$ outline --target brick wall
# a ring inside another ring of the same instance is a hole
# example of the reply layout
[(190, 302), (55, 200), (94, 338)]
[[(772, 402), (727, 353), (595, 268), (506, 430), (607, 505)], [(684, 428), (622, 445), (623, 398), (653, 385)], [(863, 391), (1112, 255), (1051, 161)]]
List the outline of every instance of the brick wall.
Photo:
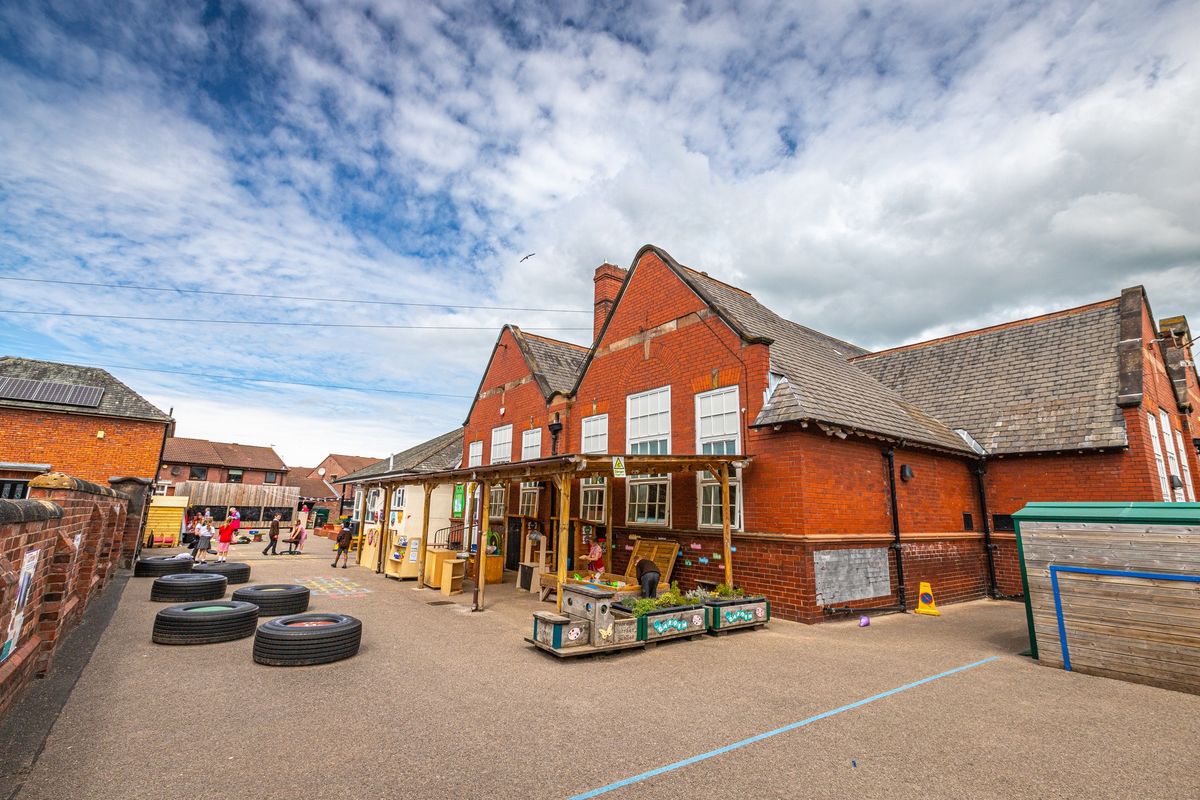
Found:
[[(153, 479), (158, 466), (166, 423), (109, 418), (8, 408), (0, 408), (0, 429), (5, 433), (0, 439), (0, 461), (31, 463), (49, 463), (52, 470), (102, 484), (115, 475)], [(96, 438), (99, 431), (104, 431), (104, 438)]]
[(57, 473), (40, 476), (31, 483), (29, 500), (0, 501), (0, 633), (5, 640), (18, 598), (22, 565), (28, 553), (38, 554), (33, 579), (25, 591), (24, 619), (13, 650), (0, 665), (0, 716), (5, 712), (30, 680), (48, 673), (59, 641), (78, 622), (85, 609), (113, 577), (128, 543), (137, 539), (147, 481), (134, 482), (142, 491), (132, 498), (123, 492)]

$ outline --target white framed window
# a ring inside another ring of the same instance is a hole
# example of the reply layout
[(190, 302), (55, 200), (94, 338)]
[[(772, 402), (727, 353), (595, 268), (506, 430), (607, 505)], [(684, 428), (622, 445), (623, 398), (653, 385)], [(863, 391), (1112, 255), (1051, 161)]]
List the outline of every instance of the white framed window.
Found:
[(542, 452), (542, 428), (537, 428), (530, 430), (524, 431), (522, 435), (522, 449), (521, 460), (528, 460), (541, 458)]
[(1148, 426), (1161, 489), (1162, 500), (1170, 503), (1171, 499), (1161, 446), (1157, 421), (1153, 412), (1147, 412)]
[(361, 521), (363, 501), (363, 490), (361, 486), (357, 488), (356, 486), (352, 511), (352, 521), (357, 522)]
[(366, 522), (371, 523), (378, 523), (382, 516), (383, 492), (382, 488), (377, 487), (369, 490), (366, 503), (366, 512), (367, 510)]
[(608, 453), (608, 414), (598, 414), (582, 419), (582, 453)]
[[(172, 484), (165, 481), (160, 481), (155, 483), (153, 493), (156, 496), (166, 496), (169, 488)], [(7, 493), (3, 496), (7, 498)]]
[(587, 522), (605, 523), (607, 484), (606, 478), (602, 476), (586, 477), (581, 482), (581, 518)]
[(1183, 475), (1183, 482), (1187, 492), (1187, 497), (1189, 502), (1196, 502), (1196, 496), (1192, 478), (1184, 439), (1180, 431), (1175, 431), (1175, 436), (1178, 447), (1178, 451)]
[(405, 487), (399, 487), (394, 489), (392, 495), (392, 509), (402, 509), (405, 504)]
[(506, 508), (508, 492), (507, 484), (494, 484), (490, 486), (489, 503), (489, 519), (492, 520), (504, 519), (506, 515)]
[[(696, 453), (708, 455), (736, 455), (741, 453), (740, 428), (740, 402), (739, 387), (731, 386), (695, 395), (697, 443)], [(723, 527), (721, 486), (717, 475), (705, 471), (698, 473), (698, 518), (700, 527)], [(741, 530), (741, 490), (740, 471), (730, 475), (730, 528)]]
[(526, 517), (536, 517), (538, 512), (540, 489), (540, 485), (536, 482), (521, 482), (520, 487), (519, 515)]
[(649, 525), (668, 526), (670, 499), (669, 484), (669, 476), (665, 475), (632, 477), (627, 480), (627, 494), (628, 498), (626, 523), (632, 525)]
[[(1164, 410), (1160, 409), (1159, 414), (1165, 446), (1168, 470), (1168, 481), (1173, 477), (1178, 478), (1181, 484), (1182, 480), (1179, 467), (1179, 462), (1176, 454), (1172, 428), (1169, 414)], [(1176, 502), (1184, 502), (1186, 498), (1184, 489), (1182, 485), (1172, 490), (1173, 497)]]
[(469, 444), (468, 461), (467, 467), (473, 467), (482, 465), (483, 441), (474, 441)]
[(491, 447), (490, 464), (506, 463), (512, 461), (512, 424), (493, 428), (491, 438)]
[(650, 455), (664, 455), (670, 453), (671, 422), (670, 408), (671, 402), (671, 390), (669, 386), (627, 396), (627, 452), (631, 454)]

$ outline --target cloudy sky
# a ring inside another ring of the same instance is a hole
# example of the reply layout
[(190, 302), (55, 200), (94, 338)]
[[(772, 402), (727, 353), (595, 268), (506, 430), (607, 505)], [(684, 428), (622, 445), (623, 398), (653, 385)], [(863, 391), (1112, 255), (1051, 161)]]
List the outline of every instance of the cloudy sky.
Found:
[[(1125, 286), (1144, 283), (1158, 316), (1185, 313), (1200, 327), (1200, 8), (1196, 3), (624, 3), (330, 2), (88, 3), (33, 4), (10, 0), (0, 5), (0, 279), (0, 353), (104, 366), (176, 416), (180, 435), (275, 445), (289, 465), (307, 465), (330, 451), (382, 456), (460, 424), (500, 324), (508, 322), (585, 344), (590, 338), (591, 272), (604, 259), (625, 266), (644, 242), (659, 244), (683, 262), (744, 287), (788, 317), (867, 347), (888, 346), (1116, 295)], [(11, 281), (14, 277), (261, 294), (256, 298)], [(180, 322), (16, 314), (12, 311), (177, 318)], [(426, 303), (422, 306), (323, 302), (278, 296)], [(376, 329), (286, 326), (279, 322), (405, 326)]]

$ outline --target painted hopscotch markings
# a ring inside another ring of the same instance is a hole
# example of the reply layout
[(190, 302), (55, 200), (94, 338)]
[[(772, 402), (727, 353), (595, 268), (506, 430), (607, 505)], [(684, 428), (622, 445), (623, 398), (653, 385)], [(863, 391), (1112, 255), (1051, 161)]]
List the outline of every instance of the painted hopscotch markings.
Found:
[(999, 657), (993, 656), (948, 670), (801, 720), (782, 727), (753, 736), (710, 751), (635, 775), (593, 790), (571, 796), (568, 800), (587, 800), (630, 785), (715, 757), (764, 740), (861, 707), (868, 704), (964, 671), (987, 664)]
[(364, 596), (372, 591), (349, 579), (321, 576), (297, 577), (296, 582), (310, 589), (311, 594), (348, 598)]

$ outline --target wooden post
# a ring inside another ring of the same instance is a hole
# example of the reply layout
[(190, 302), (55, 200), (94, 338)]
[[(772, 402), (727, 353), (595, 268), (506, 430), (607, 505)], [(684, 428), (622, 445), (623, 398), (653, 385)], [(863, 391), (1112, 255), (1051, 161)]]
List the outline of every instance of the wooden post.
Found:
[(462, 521), (463, 551), (469, 551), (471, 542), (470, 538), (473, 527), (474, 499), (474, 481), (467, 481), (464, 486), (465, 496), (464, 514)]
[(424, 493), (423, 502), (424, 515), (422, 525), (422, 536), (419, 551), (419, 561), (417, 581), (417, 588), (425, 588), (425, 567), (428, 542), (431, 506), (431, 495), (438, 485), (427, 482), (423, 484)]
[(362, 561), (362, 547), (365, 536), (366, 516), (367, 499), (369, 490), (366, 484), (359, 484), (362, 489), (361, 500), (358, 504), (358, 529), (357, 533), (358, 539), (355, 556), (357, 565), (361, 565)]
[(729, 478), (729, 463), (723, 463), (720, 468), (722, 503), (722, 520), (723, 554), (725, 565), (725, 585), (732, 588), (733, 578), (730, 513), (731, 513)]
[(476, 562), (477, 572), (473, 611), (482, 611), (484, 607), (485, 597), (487, 545), (487, 534), (490, 511), (490, 484), (486, 480), (481, 483), (481, 513), (480, 530), (476, 553)]
[(569, 473), (561, 475), (560, 494), (558, 549), (558, 576), (557, 609), (561, 614), (563, 599), (563, 589), (565, 585), (567, 572), (567, 548), (570, 526), (570, 508), (571, 478)]
[(612, 519), (612, 499), (613, 481), (605, 476), (605, 497), (604, 518), (606, 529), (606, 543), (604, 555), (605, 572), (612, 573), (612, 550), (614, 543), (615, 534)]
[(378, 542), (377, 561), (375, 568), (376, 575), (382, 572), (386, 549), (385, 545), (388, 541), (390, 516), (392, 504), (392, 496), (393, 488), (391, 484), (383, 484), (384, 499), (383, 514), (380, 523), (380, 538)]

